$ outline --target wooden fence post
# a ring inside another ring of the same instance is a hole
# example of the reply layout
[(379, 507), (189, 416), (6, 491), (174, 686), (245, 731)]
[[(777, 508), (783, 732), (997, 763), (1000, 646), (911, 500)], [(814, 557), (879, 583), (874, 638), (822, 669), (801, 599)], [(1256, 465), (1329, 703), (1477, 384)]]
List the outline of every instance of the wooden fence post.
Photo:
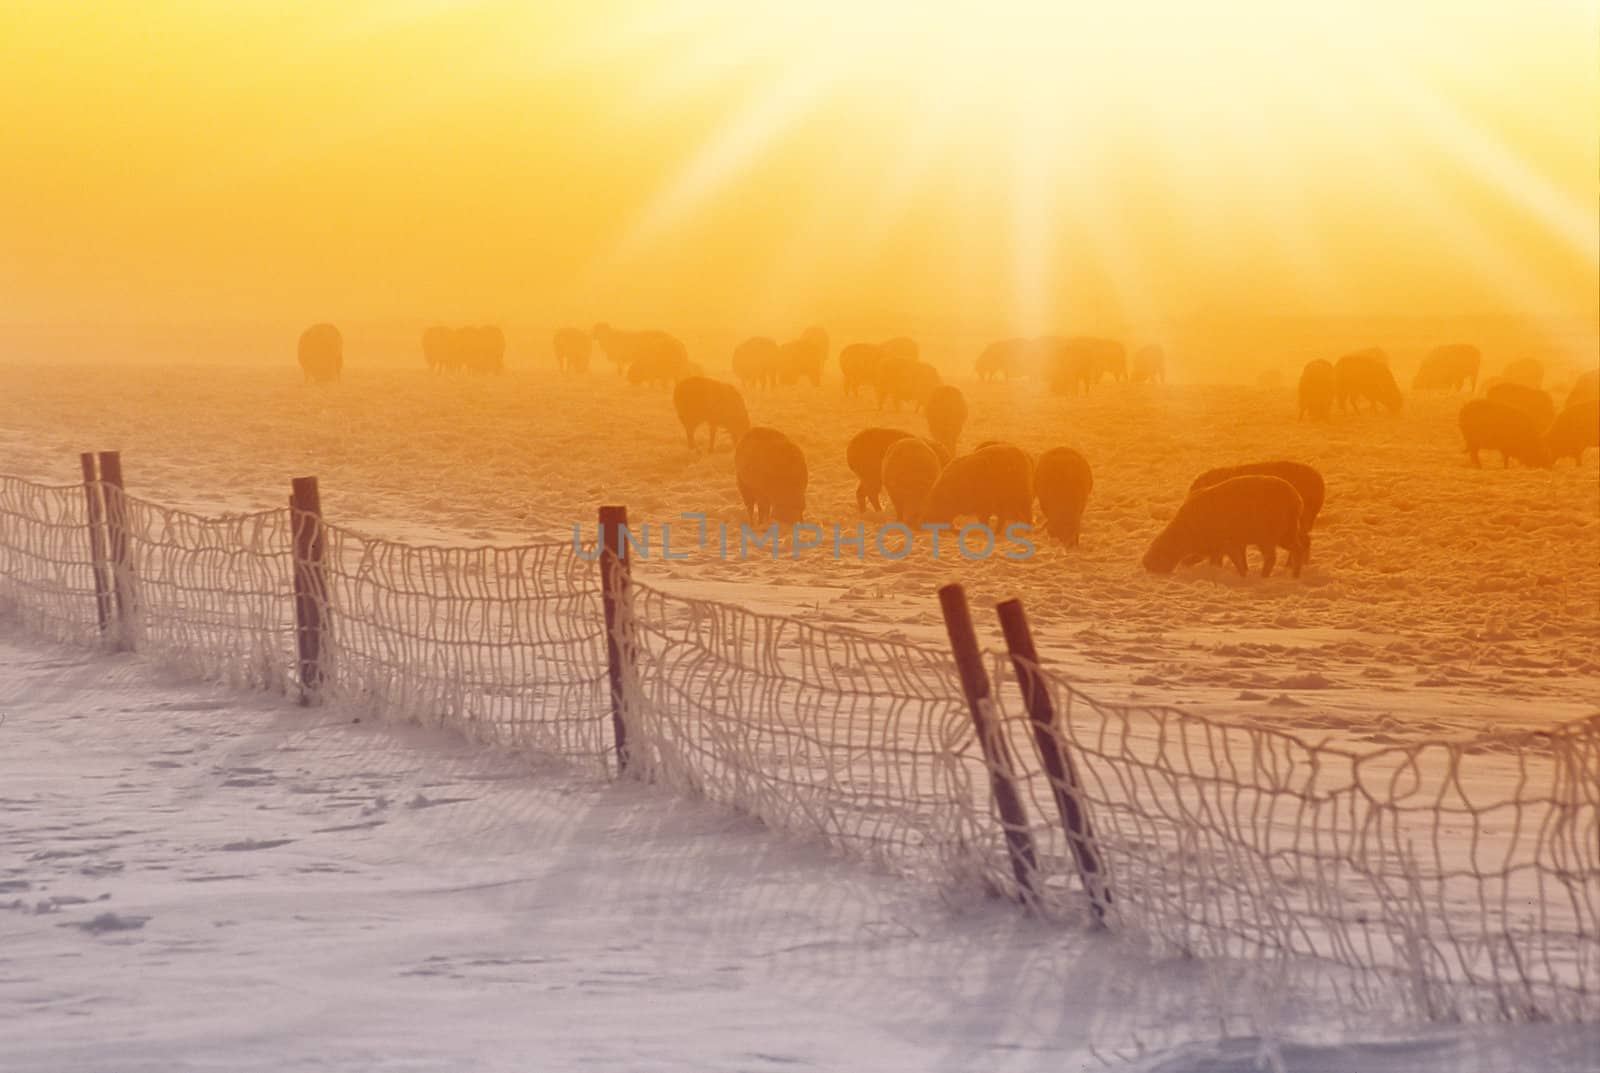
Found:
[(978, 645), (964, 588), (958, 584), (948, 584), (937, 590), (953, 654), (981, 748), (990, 774), (991, 792), (1001, 818), (1013, 872), (1023, 901), (1031, 906), (1037, 899), (1034, 881), (1037, 870), (1037, 860), (1024, 806), (1016, 787), (1011, 755), (989, 708), (991, 688)]
[(619, 605), (627, 602), (632, 577), (626, 537), (627, 511), (625, 506), (604, 506), (599, 509), (598, 525), (600, 576), (606, 634), (607, 656), (615, 752), (619, 774), (626, 773), (629, 764), (626, 724), (624, 720), (626, 669), (623, 661), (629, 657), (618, 640)]
[(136, 647), (137, 604), (134, 577), (129, 551), (127, 504), (119, 451), (98, 452), (99, 484), (103, 498), (107, 556), (116, 612), (118, 648), (131, 650)]
[(87, 510), (88, 534), (91, 564), (96, 600), (98, 626), (102, 637), (110, 631), (112, 618), (112, 604), (111, 585), (107, 577), (108, 567), (104, 526), (105, 522), (104, 501), (99, 486), (98, 466), (93, 452), (83, 452), (80, 456)]
[(317, 699), (325, 673), (325, 614), (328, 591), (325, 560), (326, 540), (317, 477), (293, 478), (290, 499), (296, 632), (301, 690), (300, 705), (309, 707)]
[(1035, 747), (1049, 777), (1061, 821), (1097, 921), (1103, 923), (1113, 896), (1103, 871), (1075, 765), (1066, 743), (1056, 731), (1056, 714), (1050, 692), (1039, 676), (1037, 654), (1026, 615), (1020, 600), (1011, 599), (996, 606), (1016, 677), (1032, 724)]

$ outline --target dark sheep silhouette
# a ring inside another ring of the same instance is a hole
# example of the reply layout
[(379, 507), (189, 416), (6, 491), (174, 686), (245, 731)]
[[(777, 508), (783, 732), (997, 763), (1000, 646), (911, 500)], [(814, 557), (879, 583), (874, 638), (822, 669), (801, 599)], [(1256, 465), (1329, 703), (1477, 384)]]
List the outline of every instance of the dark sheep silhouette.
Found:
[(1302, 372), (1298, 387), (1299, 418), (1304, 419), (1308, 413), (1315, 420), (1328, 420), (1337, 392), (1335, 367), (1324, 359), (1316, 359), (1307, 363)]
[(1348, 409), (1359, 414), (1359, 401), (1366, 398), (1374, 409), (1380, 404), (1392, 413), (1399, 413), (1403, 407), (1402, 397), (1388, 364), (1386, 355), (1381, 350), (1372, 348), (1342, 356), (1335, 366), (1337, 400), (1341, 411)]
[(920, 521), (919, 512), (948, 462), (940, 457), (934, 445), (918, 437), (908, 435), (889, 444), (882, 457), (879, 485), (887, 491), (897, 520), (905, 524), (914, 525)]
[(1499, 450), (1506, 468), (1513, 458), (1530, 467), (1550, 468), (1553, 462), (1533, 418), (1524, 412), (1506, 404), (1488, 399), (1472, 399), (1465, 404), (1459, 414), (1459, 422), (1472, 464), (1481, 468), (1480, 449)]
[(1142, 559), (1143, 567), (1152, 573), (1170, 574), (1180, 562), (1229, 558), (1241, 576), (1248, 576), (1247, 548), (1252, 545), (1259, 547), (1263, 557), (1262, 577), (1270, 576), (1275, 566), (1277, 547), (1288, 549), (1291, 574), (1300, 576), (1305, 544), (1299, 528), (1304, 506), (1293, 486), (1279, 477), (1259, 475), (1236, 476), (1190, 494), (1161, 533), (1156, 536)]
[(893, 410), (898, 411), (900, 402), (910, 402), (914, 410), (923, 409), (931, 392), (942, 381), (936, 369), (926, 363), (902, 356), (887, 356), (878, 366), (875, 378), (875, 388), (879, 410), (883, 408), (885, 402), (891, 403)]
[(1575, 403), (1600, 400), (1600, 371), (1589, 370), (1578, 377), (1569, 393), (1564, 405), (1564, 409), (1571, 408)]
[(1161, 346), (1152, 344), (1141, 348), (1133, 355), (1131, 379), (1135, 383), (1165, 383), (1165, 353)]
[(1086, 459), (1072, 448), (1058, 447), (1043, 452), (1033, 470), (1033, 485), (1045, 522), (1046, 531), (1053, 537), (1070, 546), (1079, 545), (1081, 518), (1093, 486), (1092, 472)]
[(1320, 472), (1310, 465), (1289, 461), (1268, 461), (1235, 466), (1214, 468), (1203, 473), (1191, 483), (1190, 493), (1219, 484), (1235, 477), (1251, 475), (1271, 476), (1287, 481), (1301, 497), (1302, 509), (1300, 524), (1302, 563), (1309, 562), (1311, 533), (1317, 517), (1325, 501), (1325, 482)]
[(884, 457), (889, 448), (898, 441), (914, 437), (912, 433), (898, 429), (883, 427), (872, 427), (857, 433), (847, 445), (847, 466), (858, 478), (856, 497), (858, 510), (865, 511), (869, 502), (874, 510), (882, 510), (880, 495), (882, 489)]
[(994, 520), (997, 534), (1011, 523), (1032, 524), (1032, 463), (1024, 451), (1010, 444), (996, 444), (953, 459), (943, 470), (917, 514), (917, 522), (927, 524), (953, 524), (958, 517), (971, 516), (986, 524)]
[(779, 349), (776, 364), (781, 382), (787, 385), (795, 384), (801, 379), (806, 379), (815, 387), (820, 386), (823, 370), (829, 350), (829, 338), (825, 330), (818, 326), (812, 326), (796, 339), (783, 344)]
[(342, 336), (337, 327), (330, 323), (318, 323), (305, 330), (298, 339), (298, 362), (307, 381), (319, 383), (337, 382), (342, 376)]
[(1585, 450), (1590, 447), (1600, 448), (1600, 398), (1591, 398), (1572, 403), (1565, 407), (1545, 434), (1545, 444), (1552, 461), (1571, 456), (1577, 466), (1581, 466)]
[(1100, 340), (1078, 337), (1069, 339), (1047, 336), (1036, 340), (1036, 349), (1042, 360), (1048, 386), (1051, 392), (1058, 395), (1077, 395), (1080, 391), (1086, 394), (1094, 383), (1098, 382), (1104, 371), (1098, 356)]
[(564, 373), (583, 373), (587, 372), (592, 347), (592, 340), (589, 334), (579, 329), (571, 327), (563, 327), (555, 332), (553, 339), (553, 348), (558, 370)]
[(1426, 355), (1413, 381), (1413, 390), (1447, 390), (1455, 392), (1466, 386), (1475, 392), (1481, 363), (1481, 352), (1473, 344), (1455, 343), (1436, 347)]
[(846, 395), (855, 395), (860, 387), (873, 384), (876, 379), (878, 368), (884, 360), (884, 354), (880, 345), (868, 343), (856, 343), (845, 347), (839, 354), (839, 363)]
[(1544, 376), (1543, 364), (1535, 359), (1525, 358), (1510, 362), (1505, 368), (1502, 374), (1504, 380), (1520, 384), (1535, 389), (1542, 387)]
[(684, 427), (689, 450), (695, 450), (694, 432), (700, 424), (707, 424), (709, 433), (708, 451), (714, 452), (716, 431), (720, 427), (728, 432), (735, 445), (750, 430), (750, 422), (743, 398), (738, 389), (728, 384), (701, 376), (690, 376), (675, 384), (673, 398), (675, 410)]
[(591, 334), (595, 342), (613, 363), (619, 375), (625, 374), (636, 361), (645, 360), (647, 367), (638, 379), (631, 379), (632, 383), (655, 382), (673, 383), (688, 367), (687, 351), (683, 343), (668, 333), (657, 330), (621, 331), (602, 323), (595, 326)]
[(926, 399), (925, 411), (931, 438), (944, 446), (953, 456), (968, 417), (968, 407), (962, 392), (954, 386), (942, 384), (931, 389)]
[(742, 342), (735, 349), (732, 356), (732, 367), (734, 375), (745, 388), (761, 387), (766, 388), (774, 387), (778, 380), (780, 349), (776, 341), (768, 337), (753, 337)]
[(880, 344), (880, 348), (885, 358), (890, 359), (903, 358), (914, 362), (920, 360), (920, 347), (914, 339), (902, 336), (885, 341)]
[(785, 525), (797, 523), (803, 519), (808, 473), (805, 458), (800, 448), (782, 432), (766, 426), (750, 428), (736, 445), (734, 455), (736, 482), (740, 496), (753, 523), (763, 525), (773, 520)]
[(1557, 416), (1554, 401), (1547, 392), (1512, 381), (1503, 381), (1492, 386), (1486, 391), (1485, 398), (1522, 411), (1532, 419), (1539, 430), (1547, 429)]

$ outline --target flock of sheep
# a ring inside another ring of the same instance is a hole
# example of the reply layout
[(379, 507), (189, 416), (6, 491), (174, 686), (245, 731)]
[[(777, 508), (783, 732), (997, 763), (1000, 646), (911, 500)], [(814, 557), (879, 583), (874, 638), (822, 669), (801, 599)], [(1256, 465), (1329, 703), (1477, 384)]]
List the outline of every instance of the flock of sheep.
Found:
[[(1075, 546), (1094, 476), (1080, 452), (1062, 445), (1034, 457), (1012, 444), (988, 440), (964, 455), (956, 451), (969, 413), (964, 395), (921, 358), (916, 341), (902, 337), (879, 343), (853, 343), (838, 352), (845, 394), (871, 389), (880, 409), (905, 402), (924, 413), (927, 437), (890, 427), (869, 427), (856, 434), (845, 447), (846, 463), (857, 478), (857, 508), (880, 510), (886, 492), (896, 521), (910, 528), (950, 526), (969, 518), (999, 533), (1032, 521), (1036, 502), (1050, 537)], [(557, 365), (564, 372), (585, 372), (596, 345), (620, 374), (633, 384), (669, 387), (690, 450), (702, 424), (713, 452), (719, 430), (733, 443), (734, 479), (748, 515), (756, 525), (799, 523), (804, 517), (809, 468), (802, 449), (781, 430), (752, 425), (740, 387), (704, 376), (680, 340), (663, 331), (622, 331), (601, 323), (589, 331), (563, 327), (552, 340)], [(1313, 467), (1290, 461), (1270, 461), (1203, 472), (1141, 561), (1150, 572), (1170, 573), (1180, 564), (1229, 561), (1242, 576), (1248, 574), (1247, 548), (1260, 549), (1263, 576), (1271, 576), (1281, 548), (1295, 577), (1310, 557), (1310, 532), (1326, 496), (1323, 478)], [(1460, 425), (1474, 465), (1481, 450), (1498, 450), (1505, 461), (1545, 467), (1566, 456), (1580, 464), (1586, 447), (1600, 447), (1600, 391), (1594, 370), (1582, 375), (1560, 411), (1540, 385), (1544, 373), (1536, 361), (1515, 362), (1460, 412)], [(1165, 356), (1157, 345), (1136, 350), (1131, 369), (1122, 343), (1097, 337), (1005, 339), (984, 348), (974, 366), (980, 381), (1031, 376), (1059, 395), (1085, 392), (1103, 379), (1165, 382)], [(1374, 348), (1306, 364), (1299, 382), (1299, 415), (1325, 421), (1333, 410), (1402, 409), (1404, 402), (1384, 351)], [(787, 343), (761, 336), (741, 342), (731, 355), (734, 375), (745, 389), (820, 382), (830, 346), (826, 331), (813, 327)], [(503, 366), (504, 336), (498, 328), (435, 328), (423, 334), (423, 352), (429, 368), (499, 372)], [(1481, 357), (1476, 347), (1456, 343), (1432, 350), (1415, 378), (1413, 390), (1476, 390)], [(338, 379), (343, 348), (336, 327), (319, 323), (300, 339), (300, 362), (310, 380)]]

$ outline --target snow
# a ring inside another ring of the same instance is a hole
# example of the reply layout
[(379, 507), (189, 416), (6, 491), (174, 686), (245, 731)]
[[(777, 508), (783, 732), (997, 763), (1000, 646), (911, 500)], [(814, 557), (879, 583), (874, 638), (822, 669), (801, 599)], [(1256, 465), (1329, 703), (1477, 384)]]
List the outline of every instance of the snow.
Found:
[(90, 654), (5, 636), (0, 648), (0, 1066), (3, 1070), (662, 1070), (861, 1069), (884, 1070), (1404, 1071), (1600, 1070), (1600, 1027), (1440, 1028), (1350, 1024), (1306, 995), (1270, 995), (1234, 967), (1155, 959), (1116, 937), (1029, 918), (1015, 907), (962, 889), (936, 890), (833, 858), (728, 813), (633, 782), (597, 782), (544, 760), (486, 750), (439, 732), (353, 721), (349, 713), (172, 680), (136, 657)]

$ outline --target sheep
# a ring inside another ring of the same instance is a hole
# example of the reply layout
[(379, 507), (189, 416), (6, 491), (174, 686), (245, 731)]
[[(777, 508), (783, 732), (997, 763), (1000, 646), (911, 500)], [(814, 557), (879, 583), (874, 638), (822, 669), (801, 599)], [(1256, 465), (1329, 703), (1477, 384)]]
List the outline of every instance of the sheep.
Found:
[(1383, 351), (1376, 348), (1369, 349), (1345, 355), (1339, 359), (1335, 367), (1336, 393), (1340, 409), (1359, 413), (1359, 400), (1366, 399), (1375, 407), (1381, 404), (1392, 413), (1399, 413), (1403, 406), (1402, 398)]
[(1475, 393), (1481, 361), (1481, 352), (1473, 344), (1455, 343), (1437, 346), (1427, 354), (1414, 378), (1412, 390), (1448, 390), (1454, 393), (1466, 384)]
[(1552, 461), (1571, 456), (1577, 466), (1581, 466), (1584, 452), (1589, 447), (1600, 447), (1600, 399), (1592, 398), (1575, 402), (1565, 407), (1545, 434), (1545, 444)]
[(1084, 341), (1089, 344), (1088, 351), (1090, 355), (1094, 382), (1098, 383), (1102, 376), (1109, 374), (1116, 382), (1125, 382), (1127, 378), (1126, 350), (1122, 343), (1107, 339), (1090, 339)]
[(735, 445), (749, 430), (750, 422), (743, 398), (738, 389), (728, 384), (701, 376), (690, 376), (675, 384), (673, 395), (674, 408), (684, 428), (689, 449), (695, 450), (694, 432), (701, 423), (707, 424), (709, 432), (708, 451), (714, 452), (716, 431), (720, 427), (728, 432)]
[(1484, 397), (1522, 411), (1532, 419), (1539, 430), (1547, 429), (1556, 417), (1555, 405), (1549, 394), (1543, 390), (1512, 381), (1501, 381), (1488, 388)]
[(553, 335), (553, 348), (558, 369), (565, 373), (587, 373), (592, 344), (591, 336), (579, 329), (564, 326)]
[(330, 323), (318, 323), (306, 329), (299, 338), (297, 350), (298, 362), (307, 381), (321, 383), (338, 381), (342, 374), (342, 336), (338, 328)]
[(1163, 347), (1152, 344), (1141, 348), (1134, 353), (1131, 378), (1133, 383), (1165, 383), (1165, 356)]
[(915, 362), (920, 360), (920, 348), (916, 341), (908, 337), (901, 336), (880, 343), (880, 349), (885, 359), (902, 358)]
[(1080, 388), (1085, 394), (1099, 378), (1100, 371), (1095, 354), (1094, 340), (1080, 338), (1068, 339), (1048, 335), (1035, 341), (1036, 352), (1041, 358), (1050, 391), (1058, 395), (1077, 394)]
[(968, 407), (962, 392), (954, 386), (941, 384), (931, 389), (927, 396), (925, 407), (926, 418), (932, 439), (943, 445), (953, 454), (968, 416)]
[(1460, 411), (1459, 422), (1472, 464), (1481, 468), (1480, 449), (1500, 450), (1505, 468), (1514, 457), (1527, 467), (1551, 468), (1553, 462), (1533, 418), (1523, 411), (1499, 402), (1487, 399), (1468, 400)]
[(732, 370), (744, 388), (759, 387), (770, 388), (776, 385), (780, 357), (778, 343), (769, 337), (753, 337), (739, 344), (732, 354)]
[(452, 365), (454, 343), (452, 330), (446, 326), (435, 325), (423, 330), (421, 344), (426, 365), (431, 371), (440, 372), (448, 370)]
[(959, 516), (974, 516), (984, 524), (997, 520), (996, 531), (1001, 531), (1011, 523), (1032, 524), (1031, 461), (1021, 449), (1009, 444), (995, 444), (956, 458), (945, 467), (917, 513), (917, 522), (925, 524), (952, 524)]
[(1544, 372), (1542, 364), (1535, 359), (1524, 358), (1510, 362), (1505, 368), (1502, 374), (1503, 379), (1535, 389), (1542, 387)]
[(1080, 453), (1068, 447), (1058, 447), (1043, 452), (1033, 470), (1033, 486), (1045, 523), (1046, 532), (1071, 547), (1079, 544), (1081, 518), (1093, 486), (1092, 472), (1088, 463)]
[(975, 371), (980, 380), (986, 382), (1003, 377), (1007, 381), (1025, 374), (1033, 344), (1025, 338), (1009, 338), (992, 343), (981, 352), (975, 363)]
[(1577, 403), (1600, 399), (1600, 371), (1590, 370), (1578, 376), (1565, 402), (1564, 409), (1570, 408)]
[(889, 444), (883, 454), (878, 485), (887, 491), (897, 520), (906, 524), (916, 524), (919, 519), (918, 512), (938, 480), (947, 462), (941, 459), (933, 444), (918, 437), (908, 435)]
[(650, 367), (640, 378), (630, 382), (661, 381), (665, 370), (671, 372), (665, 377), (668, 384), (676, 380), (688, 363), (687, 351), (682, 342), (666, 332), (656, 330), (622, 331), (603, 323), (595, 326), (590, 335), (616, 367), (619, 376), (624, 375), (635, 361), (642, 359), (649, 361)]
[(737, 442), (734, 454), (736, 481), (739, 493), (752, 522), (758, 525), (774, 520), (785, 525), (797, 524), (803, 518), (808, 474), (805, 458), (800, 448), (783, 433), (770, 427), (760, 426), (748, 430)]
[(818, 326), (811, 326), (796, 339), (781, 345), (775, 363), (782, 382), (787, 385), (796, 383), (802, 377), (810, 381), (813, 387), (820, 386), (822, 373), (829, 349), (829, 339), (825, 330)]
[(1299, 578), (1305, 549), (1299, 523), (1305, 509), (1299, 494), (1290, 483), (1278, 477), (1254, 474), (1234, 477), (1190, 494), (1164, 529), (1153, 540), (1142, 559), (1143, 568), (1152, 573), (1171, 574), (1179, 563), (1226, 557), (1232, 561), (1241, 577), (1248, 575), (1247, 549), (1251, 544), (1261, 548), (1263, 559), (1262, 577), (1270, 576), (1276, 564), (1276, 548), (1288, 548), (1291, 574)]
[(883, 484), (883, 465), (885, 454), (894, 443), (907, 438), (914, 438), (912, 433), (898, 429), (883, 427), (872, 427), (857, 433), (847, 445), (847, 466), (859, 478), (855, 496), (859, 510), (865, 513), (869, 500), (874, 510), (882, 510), (880, 495)]
[(856, 343), (845, 347), (839, 354), (839, 362), (846, 395), (855, 395), (859, 387), (873, 383), (879, 366), (884, 358), (882, 348), (876, 344)]
[(887, 400), (897, 412), (900, 401), (911, 402), (914, 410), (923, 408), (932, 390), (940, 384), (941, 379), (937, 371), (927, 363), (907, 358), (886, 356), (876, 369), (875, 388), (880, 411)]
[(1323, 359), (1316, 359), (1307, 363), (1302, 372), (1298, 387), (1299, 412), (1298, 419), (1304, 419), (1308, 413), (1316, 420), (1328, 420), (1336, 394), (1336, 374), (1333, 364)]
[(1321, 473), (1311, 466), (1293, 461), (1269, 461), (1228, 467), (1215, 468), (1204, 472), (1191, 483), (1189, 494), (1239, 476), (1254, 475), (1274, 476), (1288, 482), (1302, 498), (1302, 513), (1300, 518), (1301, 550), (1301, 563), (1309, 562), (1311, 531), (1325, 499), (1325, 483)]

